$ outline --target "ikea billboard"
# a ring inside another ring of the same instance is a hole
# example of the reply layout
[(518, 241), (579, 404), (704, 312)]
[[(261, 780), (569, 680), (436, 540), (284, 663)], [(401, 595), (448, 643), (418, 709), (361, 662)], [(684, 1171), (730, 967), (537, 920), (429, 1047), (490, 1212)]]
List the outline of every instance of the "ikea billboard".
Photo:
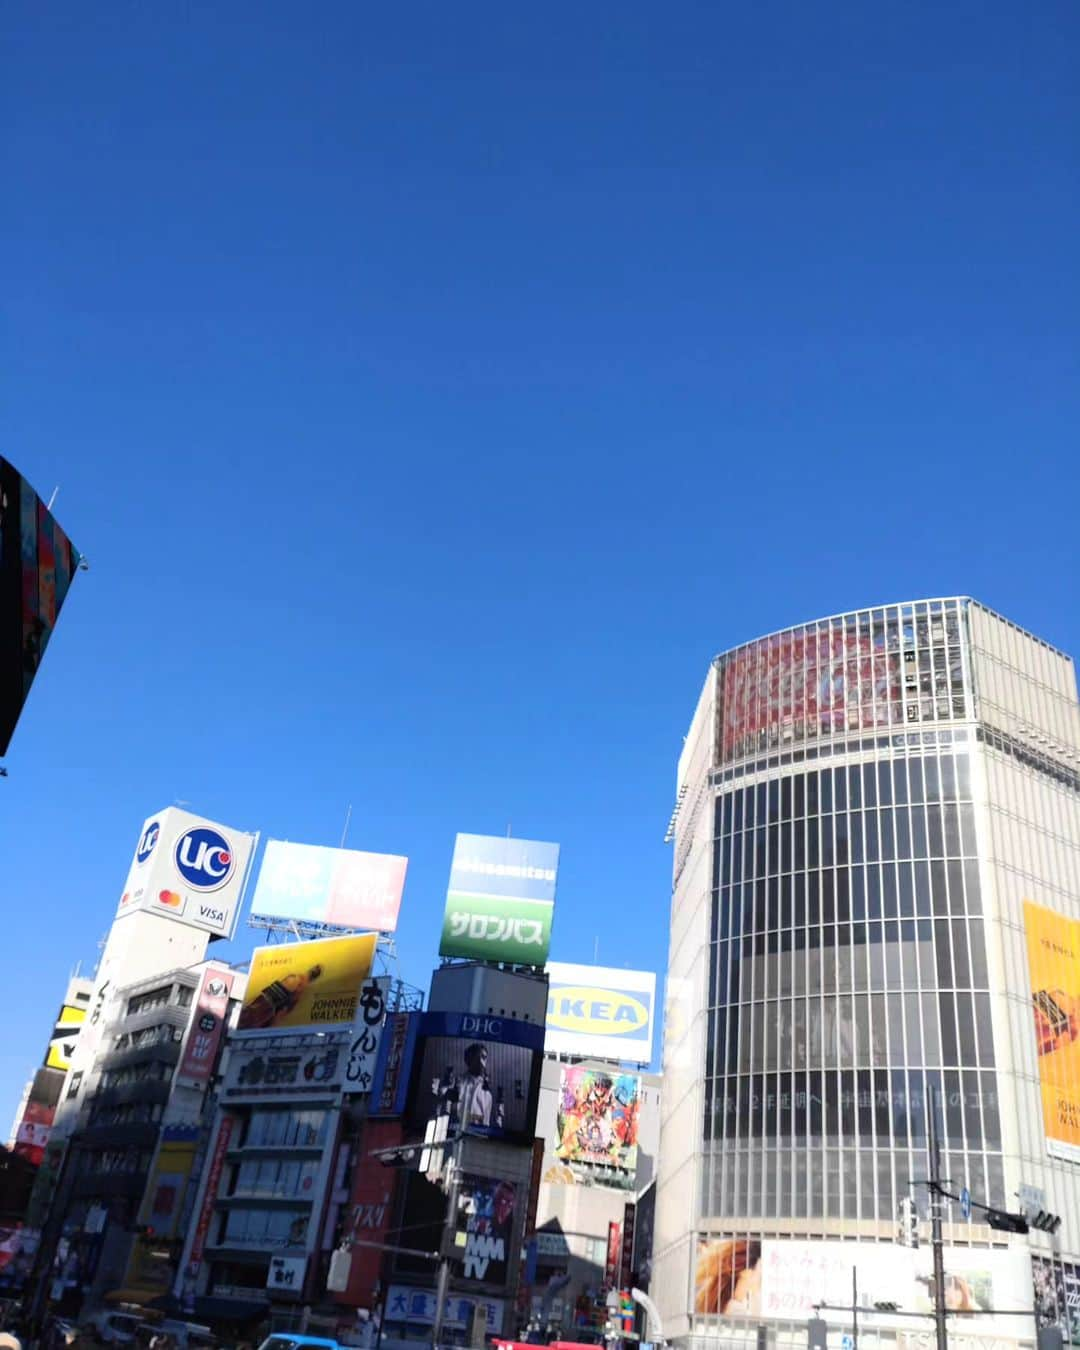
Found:
[(548, 1052), (642, 1064), (651, 1062), (656, 988), (656, 975), (649, 972), (550, 962), (548, 966), (549, 996), (544, 1048)]

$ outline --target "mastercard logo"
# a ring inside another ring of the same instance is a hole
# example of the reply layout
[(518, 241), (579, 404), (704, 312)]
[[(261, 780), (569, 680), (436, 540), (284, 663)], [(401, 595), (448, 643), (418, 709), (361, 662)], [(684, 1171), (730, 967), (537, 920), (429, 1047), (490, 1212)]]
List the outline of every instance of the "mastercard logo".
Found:
[(182, 899), (181, 894), (167, 890), (163, 890), (159, 895), (158, 899), (161, 904), (171, 908), (180, 908), (182, 905)]

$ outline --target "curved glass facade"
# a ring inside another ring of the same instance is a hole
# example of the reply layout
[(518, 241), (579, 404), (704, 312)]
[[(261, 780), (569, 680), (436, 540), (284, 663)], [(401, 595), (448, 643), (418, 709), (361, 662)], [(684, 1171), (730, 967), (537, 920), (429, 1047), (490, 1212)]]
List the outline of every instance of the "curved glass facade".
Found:
[[(853, 1265), (870, 1302), (925, 1316), (930, 1253), (896, 1246), (900, 1203), (913, 1197), (925, 1211), (929, 1111), (936, 1102), (942, 1176), (981, 1204), (1016, 1211), (1020, 1187), (1037, 1190), (1065, 1221), (1057, 1239), (1059, 1254), (1080, 1252), (1080, 1127), (1072, 1141), (1071, 1096), (1045, 1085), (1073, 1051), (1067, 978), (1054, 967), (1052, 994), (1032, 986), (1027, 960), (1041, 933), (1057, 958), (1080, 921), (1080, 715), (1073, 664), (1063, 653), (967, 598), (878, 607), (803, 624), (734, 648), (713, 661), (680, 755), (670, 836), (674, 850), (654, 1272), (669, 1335), (714, 1337), (727, 1317), (775, 1318), (794, 1343), (805, 1343), (805, 1317), (850, 1297)], [(976, 1311), (1031, 1306), (1031, 1267), (1025, 1251), (975, 1215), (967, 1224), (955, 1209), (946, 1214), (947, 1266)], [(1010, 1340), (1017, 1328), (1003, 1320), (993, 1332)], [(895, 1340), (909, 1323), (874, 1330)]]
[(969, 763), (962, 736), (942, 746), (869, 762), (802, 768), (728, 788), (716, 799), (710, 945), (702, 1197), (704, 1213), (752, 1219), (808, 1217), (892, 1220), (910, 1178), (925, 1176), (927, 1093), (932, 1083), (944, 1107), (948, 1176), (964, 1178), (977, 1194), (1003, 1200), (998, 1109)]

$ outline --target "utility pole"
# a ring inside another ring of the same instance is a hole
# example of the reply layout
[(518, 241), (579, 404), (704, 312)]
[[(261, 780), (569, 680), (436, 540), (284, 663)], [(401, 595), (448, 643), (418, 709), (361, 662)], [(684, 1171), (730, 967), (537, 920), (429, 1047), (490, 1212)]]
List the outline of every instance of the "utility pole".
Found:
[(857, 1266), (853, 1264), (852, 1271), (852, 1350), (858, 1350), (858, 1300), (857, 1277)]
[(460, 1118), (450, 1153), (447, 1181), (447, 1205), (436, 1289), (436, 1306), (432, 1329), (432, 1346), (438, 1347), (442, 1333), (451, 1269), (451, 1261), (446, 1249), (447, 1238), (457, 1231), (459, 1180), (462, 1146), (471, 1115), (472, 1101), (476, 1088), (471, 1082), (472, 1092), (462, 1093)]
[(929, 1187), (934, 1286), (934, 1312), (936, 1335), (936, 1350), (948, 1350), (946, 1319), (942, 1226), (941, 1221), (941, 1193), (940, 1160), (935, 1087), (933, 1083), (929, 1085), (928, 1120)]

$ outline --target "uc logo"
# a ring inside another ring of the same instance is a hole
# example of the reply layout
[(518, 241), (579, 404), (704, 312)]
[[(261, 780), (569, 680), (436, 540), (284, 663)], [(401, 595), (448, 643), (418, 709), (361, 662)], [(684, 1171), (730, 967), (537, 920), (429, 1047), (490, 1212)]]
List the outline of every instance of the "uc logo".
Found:
[(136, 854), (136, 861), (140, 864), (144, 863), (150, 856), (157, 844), (160, 830), (159, 822), (153, 821), (147, 826), (140, 839)]
[(643, 1030), (649, 1022), (649, 1010), (641, 1000), (614, 990), (603, 990), (592, 987), (565, 987), (552, 990), (549, 996), (548, 1024), (564, 1030), (591, 1035), (613, 1035), (632, 1034)]
[(227, 883), (234, 870), (234, 860), (230, 845), (226, 838), (216, 830), (208, 827), (194, 827), (180, 836), (175, 849), (175, 861), (178, 872), (191, 888), (197, 891), (207, 892), (219, 889)]

